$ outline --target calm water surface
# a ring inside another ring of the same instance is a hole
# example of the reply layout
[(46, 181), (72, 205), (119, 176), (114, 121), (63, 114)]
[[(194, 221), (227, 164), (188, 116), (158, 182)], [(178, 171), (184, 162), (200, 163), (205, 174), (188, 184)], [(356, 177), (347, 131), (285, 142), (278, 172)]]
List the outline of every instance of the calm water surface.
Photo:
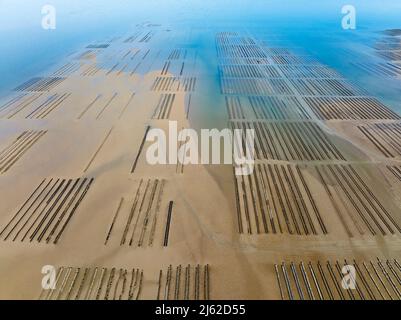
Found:
[[(265, 39), (273, 46), (288, 46), (315, 56), (323, 63), (330, 66), (351, 80), (356, 82), (395, 110), (401, 113), (401, 89), (400, 80), (385, 80), (362, 73), (352, 66), (352, 61), (369, 62), (375, 59), (371, 46), (382, 37), (381, 31), (392, 28), (401, 28), (401, 1), (351, 1), (357, 11), (357, 30), (343, 30), (341, 26), (341, 11), (344, 1), (331, 0), (319, 1), (306, 0), (288, 1), (279, 0), (267, 1), (242, 1), (238, 0), (220, 1), (148, 0), (144, 1), (66, 0), (41, 1), (36, 0), (0, 0), (0, 91), (0, 96), (4, 97), (11, 89), (31, 77), (45, 73), (49, 68), (76, 50), (80, 49), (92, 41), (98, 41), (116, 35), (126, 34), (138, 24), (146, 21), (170, 26), (176, 30), (193, 30), (191, 46), (196, 47), (200, 53), (200, 62), (205, 74), (213, 75), (210, 86), (218, 85), (215, 54), (214, 31), (240, 31)], [(42, 30), (41, 25), (41, 7), (46, 4), (53, 4), (57, 11), (57, 30)], [(206, 97), (205, 101), (213, 101), (214, 97)]]

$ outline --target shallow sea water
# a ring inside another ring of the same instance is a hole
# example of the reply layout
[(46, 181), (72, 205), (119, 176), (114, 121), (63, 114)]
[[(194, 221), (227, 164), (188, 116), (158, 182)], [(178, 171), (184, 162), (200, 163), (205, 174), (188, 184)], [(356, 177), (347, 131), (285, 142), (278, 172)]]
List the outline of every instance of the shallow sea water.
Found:
[[(401, 75), (396, 78), (385, 78), (367, 73), (355, 66), (354, 62), (369, 64), (386, 61), (378, 57), (373, 45), (384, 38), (383, 30), (394, 28), (401, 28), (401, 3), (397, 1), (375, 1), (369, 0), (353, 1), (356, 11), (356, 30), (344, 30), (341, 26), (343, 1), (334, 0), (320, 1), (307, 0), (293, 1), (245, 1), (241, 0), (219, 1), (201, 1), (157, 0), (137, 1), (119, 0), (115, 1), (95, 0), (55, 0), (51, 3), (57, 10), (57, 25), (55, 30), (42, 30), (41, 25), (41, 8), (49, 1), (2, 0), (0, 4), (0, 35), (2, 40), (0, 44), (0, 97), (4, 98), (16, 86), (30, 78), (44, 73), (72, 53), (93, 41), (98, 41), (117, 35), (123, 35), (134, 29), (136, 25), (145, 22), (160, 24), (175, 31), (183, 31), (183, 37), (189, 33), (191, 38), (182, 40), (198, 50), (202, 72), (210, 77), (210, 89), (219, 84), (215, 47), (215, 33), (223, 31), (237, 31), (255, 37), (271, 46), (289, 47), (295, 52), (309, 54), (359, 85), (397, 112), (401, 112)], [(205, 98), (205, 105), (213, 115), (203, 112), (203, 117), (218, 118), (219, 110), (214, 110), (213, 106), (219, 97), (210, 90), (210, 96)]]

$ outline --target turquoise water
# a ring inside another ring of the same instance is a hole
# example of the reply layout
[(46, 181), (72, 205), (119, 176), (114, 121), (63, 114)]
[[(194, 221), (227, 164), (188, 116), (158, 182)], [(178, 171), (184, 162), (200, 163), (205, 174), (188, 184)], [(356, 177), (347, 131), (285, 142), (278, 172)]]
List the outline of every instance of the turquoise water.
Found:
[[(379, 31), (392, 28), (401, 28), (401, 1), (352, 1), (357, 13), (357, 29), (350, 31), (341, 29), (341, 7), (346, 3), (336, 0), (314, 1), (310, 0), (284, 1), (243, 1), (239, 0), (217, 1), (149, 0), (145, 1), (67, 0), (42, 1), (36, 0), (1, 0), (0, 5), (0, 35), (2, 40), (0, 44), (0, 95), (5, 96), (8, 91), (29, 78), (42, 73), (73, 52), (93, 41), (98, 41), (116, 35), (126, 34), (139, 23), (145, 22), (158, 23), (182, 30), (196, 30), (192, 45), (203, 48), (205, 53), (214, 51), (213, 32), (238, 30), (252, 34), (265, 36), (268, 41), (272, 35), (279, 37), (281, 45), (297, 47), (316, 57), (322, 62), (334, 68), (349, 79), (359, 83), (371, 93), (390, 105), (394, 110), (401, 111), (401, 88), (399, 80), (389, 80), (377, 79), (361, 73), (350, 65), (352, 61), (371, 61), (372, 55), (367, 53), (369, 46), (380, 36)], [(46, 4), (53, 4), (57, 11), (57, 26), (55, 30), (42, 30), (41, 25), (41, 7)], [(206, 57), (202, 67), (209, 68)], [(214, 64), (210, 73), (216, 72)]]

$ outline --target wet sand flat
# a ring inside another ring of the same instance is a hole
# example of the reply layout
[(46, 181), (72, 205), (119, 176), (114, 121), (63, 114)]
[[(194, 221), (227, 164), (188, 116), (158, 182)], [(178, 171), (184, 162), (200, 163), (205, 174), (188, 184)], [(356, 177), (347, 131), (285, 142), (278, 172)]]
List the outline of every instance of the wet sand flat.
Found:
[[(0, 299), (361, 299), (400, 298), (400, 247), (401, 243), (399, 139), (399, 116), (312, 56), (299, 55), (290, 48), (270, 46), (254, 36), (230, 30), (205, 33), (196, 30), (186, 34), (157, 25), (145, 25), (114, 39), (101, 39), (76, 52), (50, 72), (22, 84), (0, 103), (0, 265)], [(250, 176), (234, 176), (232, 165), (149, 165), (146, 160), (146, 150), (151, 143), (145, 141), (149, 128), (168, 130), (169, 121), (177, 121), (177, 128), (211, 128), (216, 123), (221, 128), (253, 128), (255, 132), (256, 171)], [(361, 282), (357, 282), (358, 290), (349, 291), (340, 287), (344, 263), (354, 265)], [(42, 268), (45, 264), (57, 267), (57, 287), (53, 290), (41, 290)], [(191, 37), (200, 36), (212, 44), (207, 48), (191, 46)], [(210, 107), (216, 111), (217, 117), (208, 121)]]

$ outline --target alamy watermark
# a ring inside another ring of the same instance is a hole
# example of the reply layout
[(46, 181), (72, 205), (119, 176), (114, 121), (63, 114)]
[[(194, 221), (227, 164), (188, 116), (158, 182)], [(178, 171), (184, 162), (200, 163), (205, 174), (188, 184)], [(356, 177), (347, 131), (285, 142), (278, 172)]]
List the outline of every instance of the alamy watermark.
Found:
[(155, 128), (150, 129), (146, 137), (146, 141), (154, 142), (147, 148), (146, 155), (146, 160), (149, 165), (164, 164), (174, 164), (181, 163), (182, 165), (193, 164), (233, 164), (235, 168), (235, 175), (249, 175), (253, 173), (255, 156), (254, 145), (254, 140), (255, 136), (254, 129), (225, 129), (221, 130), (215, 129), (200, 129), (200, 138), (196, 130), (186, 128), (178, 131), (176, 121), (169, 121), (168, 131), (167, 135), (163, 129)]
[(355, 290), (356, 288), (356, 271), (354, 266), (352, 265), (344, 265), (341, 270), (342, 274), (344, 275), (341, 282), (342, 288), (346, 290), (351, 289), (351, 290)]
[(52, 30), (56, 29), (56, 8), (52, 5), (47, 4), (42, 7), (41, 12), (42, 16), (41, 25), (44, 30)]
[(341, 10), (341, 13), (344, 15), (341, 22), (342, 28), (345, 30), (352, 30), (356, 29), (356, 10), (355, 6), (351, 5), (344, 5)]
[(54, 290), (56, 287), (56, 269), (54, 266), (50, 265), (46, 265), (42, 267), (41, 272), (41, 273), (45, 275), (43, 276), (41, 284), (43, 289), (46, 290)]

